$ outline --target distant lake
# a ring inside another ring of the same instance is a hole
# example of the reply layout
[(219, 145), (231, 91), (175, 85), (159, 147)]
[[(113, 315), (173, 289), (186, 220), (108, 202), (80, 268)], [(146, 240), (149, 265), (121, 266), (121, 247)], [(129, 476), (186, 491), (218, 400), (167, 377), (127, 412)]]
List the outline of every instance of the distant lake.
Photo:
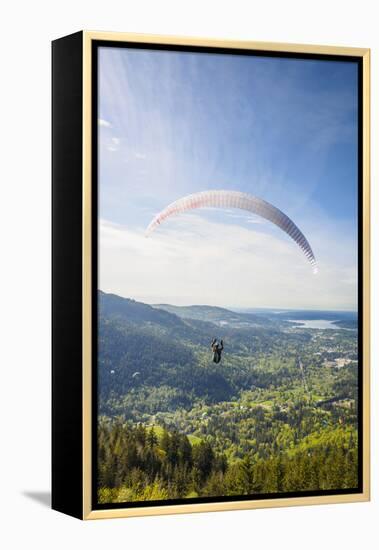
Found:
[(299, 326), (293, 328), (298, 328), (321, 329), (326, 329), (341, 330), (342, 328), (335, 324), (333, 321), (320, 319), (316, 320), (304, 320), (298, 319), (294, 320), (288, 319), (289, 322), (295, 323)]

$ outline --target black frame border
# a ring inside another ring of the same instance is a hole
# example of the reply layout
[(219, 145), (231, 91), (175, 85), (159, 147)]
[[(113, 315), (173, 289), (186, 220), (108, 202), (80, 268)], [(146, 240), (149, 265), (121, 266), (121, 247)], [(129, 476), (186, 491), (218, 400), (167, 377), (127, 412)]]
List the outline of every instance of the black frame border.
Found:
[(82, 408), (83, 389), (82, 376), (82, 353), (83, 349), (82, 330), (82, 260), (83, 256), (82, 235), (83, 202), (82, 189), (83, 158), (82, 154), (83, 124), (83, 32), (78, 32), (52, 42), (52, 230), (52, 374), (52, 401), (51, 405), (52, 419), (51, 478), (52, 500), (51, 505), (53, 509), (81, 519), (83, 515), (82, 498), (83, 489)]

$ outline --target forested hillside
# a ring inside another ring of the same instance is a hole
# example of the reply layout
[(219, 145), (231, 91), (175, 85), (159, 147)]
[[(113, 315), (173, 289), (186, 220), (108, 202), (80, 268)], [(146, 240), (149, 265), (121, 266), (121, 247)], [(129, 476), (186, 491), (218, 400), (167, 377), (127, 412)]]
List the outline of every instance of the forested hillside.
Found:
[(187, 436), (175, 431), (171, 432), (141, 425), (131, 426), (122, 422), (110, 424), (102, 420), (99, 427), (99, 502), (119, 502), (187, 498), (194, 498), (199, 496), (248, 495), (256, 493), (272, 493), (352, 488), (356, 486), (357, 457), (356, 448), (356, 435), (352, 429), (336, 428), (318, 438), (311, 438), (290, 453), (273, 453), (267, 458), (252, 457), (248, 452), (241, 460), (229, 463), (225, 455), (214, 452), (211, 444), (204, 439), (192, 446)]
[[(357, 446), (357, 341), (353, 316), (332, 313), (328, 316), (337, 326), (329, 330), (312, 330), (293, 323), (290, 319), (307, 319), (298, 312), (236, 313), (225, 309), (200, 306), (181, 308), (165, 305), (154, 307), (113, 295), (99, 293), (99, 430), (98, 434), (99, 500), (105, 502), (164, 499), (328, 489), (354, 488), (358, 485)], [(210, 343), (214, 337), (224, 338), (225, 347), (221, 363), (213, 364)], [(312, 320), (318, 314), (311, 312)]]

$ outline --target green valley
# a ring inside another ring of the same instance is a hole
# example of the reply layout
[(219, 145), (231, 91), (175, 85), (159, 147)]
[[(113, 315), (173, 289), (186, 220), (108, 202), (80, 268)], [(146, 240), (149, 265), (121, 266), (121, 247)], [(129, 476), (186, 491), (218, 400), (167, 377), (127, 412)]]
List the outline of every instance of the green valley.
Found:
[[(98, 495), (100, 503), (280, 493), (326, 490), (353, 489), (358, 486), (358, 376), (357, 321), (355, 312), (234, 311), (208, 306), (177, 307), (165, 304), (152, 306), (116, 296), (99, 292), (98, 384)], [(210, 343), (214, 337), (223, 338), (225, 347), (221, 363), (213, 364)], [(307, 327), (306, 319), (312, 321), (320, 319), (329, 323), (329, 328), (322, 330)]]

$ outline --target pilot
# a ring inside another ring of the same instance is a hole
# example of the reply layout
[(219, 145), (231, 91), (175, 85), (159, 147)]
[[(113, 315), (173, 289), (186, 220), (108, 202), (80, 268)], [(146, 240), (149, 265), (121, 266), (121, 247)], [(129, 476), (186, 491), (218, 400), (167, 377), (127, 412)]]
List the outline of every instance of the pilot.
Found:
[(213, 360), (217, 365), (221, 360), (221, 355), (224, 348), (223, 344), (223, 340), (220, 340), (220, 343), (216, 338), (212, 340), (211, 347), (213, 354)]

